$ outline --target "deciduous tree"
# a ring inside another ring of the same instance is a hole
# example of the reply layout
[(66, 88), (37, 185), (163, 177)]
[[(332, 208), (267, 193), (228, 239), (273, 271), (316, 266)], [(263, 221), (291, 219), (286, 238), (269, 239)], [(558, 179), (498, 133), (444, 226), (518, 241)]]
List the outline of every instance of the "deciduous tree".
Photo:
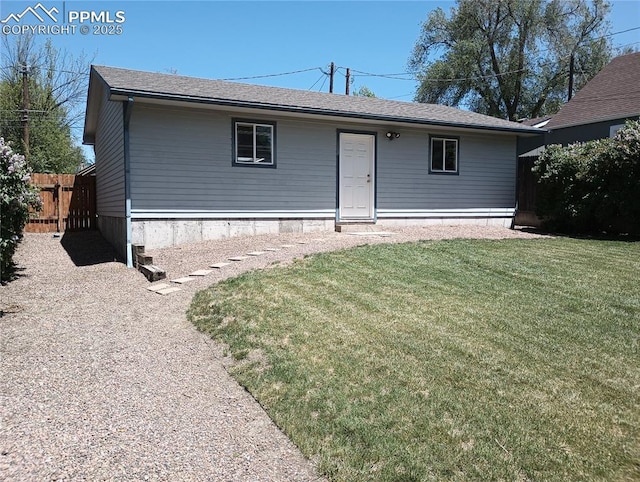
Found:
[(429, 14), (409, 61), (410, 69), (415, 72), (420, 83), (415, 97), (417, 101), (467, 107), (474, 111), (511, 120), (528, 117), (535, 117), (556, 112), (564, 101), (602, 69), (611, 58), (611, 45), (606, 35), (609, 31), (607, 17), (610, 7), (606, 0), (459, 0), (447, 15), (440, 7)]
[(353, 92), (353, 96), (359, 96), (364, 97), (375, 98), (376, 96), (374, 92), (366, 86), (362, 85), (358, 90)]
[[(14, 146), (18, 146), (23, 153), (28, 154), (27, 162), (35, 172), (74, 172), (86, 161), (82, 151), (72, 134), (72, 128), (81, 125), (84, 112), (89, 64), (84, 55), (73, 57), (53, 47), (49, 40), (40, 45), (32, 35), (10, 37), (4, 36), (0, 69), (0, 135)], [(25, 67), (27, 73), (28, 109), (24, 112), (23, 75)], [(23, 140), (23, 120), (25, 113), (28, 119), (29, 145), (25, 146)]]

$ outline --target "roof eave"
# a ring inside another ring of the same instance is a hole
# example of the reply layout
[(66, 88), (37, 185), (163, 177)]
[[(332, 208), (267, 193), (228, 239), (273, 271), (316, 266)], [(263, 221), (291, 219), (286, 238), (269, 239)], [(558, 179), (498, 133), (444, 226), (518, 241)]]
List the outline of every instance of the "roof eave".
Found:
[(182, 95), (116, 88), (110, 88), (110, 97), (117, 96), (145, 98), (159, 100), (186, 102), (233, 107), (240, 107), (273, 111), (351, 118), (357, 118), (385, 122), (400, 122), (417, 125), (428, 125), (506, 132), (527, 135), (536, 135), (544, 133), (546, 129), (534, 128), (514, 128), (498, 126), (482, 125), (403, 117), (378, 115), (371, 114), (305, 107), (289, 106), (278, 104), (269, 104), (256, 102)]
[(83, 144), (88, 145), (95, 145), (95, 136), (97, 128), (98, 113), (101, 95), (104, 88), (108, 88), (107, 84), (92, 65), (90, 72), (86, 107), (85, 114), (85, 119), (83, 131)]

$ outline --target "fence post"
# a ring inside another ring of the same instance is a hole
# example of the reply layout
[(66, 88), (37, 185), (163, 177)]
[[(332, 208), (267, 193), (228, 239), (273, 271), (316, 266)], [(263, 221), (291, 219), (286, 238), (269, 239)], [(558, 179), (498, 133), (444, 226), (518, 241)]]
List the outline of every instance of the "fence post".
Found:
[(58, 174), (56, 177), (56, 182), (55, 186), (57, 197), (57, 219), (56, 223), (57, 227), (57, 233), (61, 232), (63, 227), (62, 225), (63, 219), (62, 220), (63, 212), (63, 191), (64, 193), (63, 187), (60, 181), (60, 177)]

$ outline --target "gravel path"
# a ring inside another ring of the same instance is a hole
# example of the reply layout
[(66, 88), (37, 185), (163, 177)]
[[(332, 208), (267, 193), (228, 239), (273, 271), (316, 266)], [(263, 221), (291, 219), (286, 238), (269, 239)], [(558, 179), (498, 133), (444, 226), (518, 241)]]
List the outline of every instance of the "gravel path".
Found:
[(97, 233), (77, 233), (54, 239), (50, 234), (27, 234), (16, 255), (21, 277), (0, 290), (0, 480), (162, 480), (303, 481), (318, 480), (314, 467), (278, 429), (255, 400), (227, 374), (221, 347), (196, 331), (184, 316), (194, 292), (222, 279), (250, 269), (288, 262), (306, 254), (369, 243), (462, 237), (501, 238), (532, 237), (536, 235), (499, 228), (464, 226), (403, 229), (388, 238), (331, 233), (244, 237), (153, 251), (154, 263), (167, 270), (168, 279), (178, 278), (231, 256), (288, 244), (295, 245), (230, 265), (180, 287), (181, 291), (164, 296), (146, 290), (149, 284), (141, 274), (113, 260), (113, 253)]

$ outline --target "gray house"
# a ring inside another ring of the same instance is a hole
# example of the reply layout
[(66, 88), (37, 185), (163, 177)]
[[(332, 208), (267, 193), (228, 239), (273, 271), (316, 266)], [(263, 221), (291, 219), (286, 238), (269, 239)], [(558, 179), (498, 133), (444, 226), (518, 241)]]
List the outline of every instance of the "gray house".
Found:
[(566, 145), (570, 143), (612, 137), (627, 120), (640, 118), (640, 52), (616, 57), (608, 64), (592, 79), (566, 104), (551, 119), (545, 127), (550, 130), (546, 144), (556, 143)]
[(562, 106), (558, 113), (545, 119), (531, 120), (526, 124), (546, 129), (539, 136), (520, 139), (518, 150), (520, 157), (537, 157), (545, 145), (558, 144), (565, 145), (610, 137), (628, 120), (640, 119), (640, 52), (616, 57), (578, 91), (572, 99)]
[(246, 234), (332, 230), (341, 223), (366, 223), (388, 225), (472, 223), (511, 226), (516, 206), (516, 138), (539, 133), (539, 129), (449, 107), (285, 89), (96, 66), (91, 67), (83, 143), (95, 146), (98, 226), (102, 233), (131, 265), (130, 245), (134, 243), (153, 248)]
[(541, 133), (534, 137), (520, 138), (518, 143), (519, 165), (519, 184), (518, 215), (515, 223), (526, 225), (541, 225), (535, 213), (537, 180), (531, 170), (535, 162), (547, 145), (558, 144), (565, 145), (612, 137), (627, 120), (636, 120), (640, 118), (640, 52), (616, 57), (576, 93), (574, 97), (563, 106), (557, 114), (544, 118), (525, 120), (523, 124), (541, 128)]

